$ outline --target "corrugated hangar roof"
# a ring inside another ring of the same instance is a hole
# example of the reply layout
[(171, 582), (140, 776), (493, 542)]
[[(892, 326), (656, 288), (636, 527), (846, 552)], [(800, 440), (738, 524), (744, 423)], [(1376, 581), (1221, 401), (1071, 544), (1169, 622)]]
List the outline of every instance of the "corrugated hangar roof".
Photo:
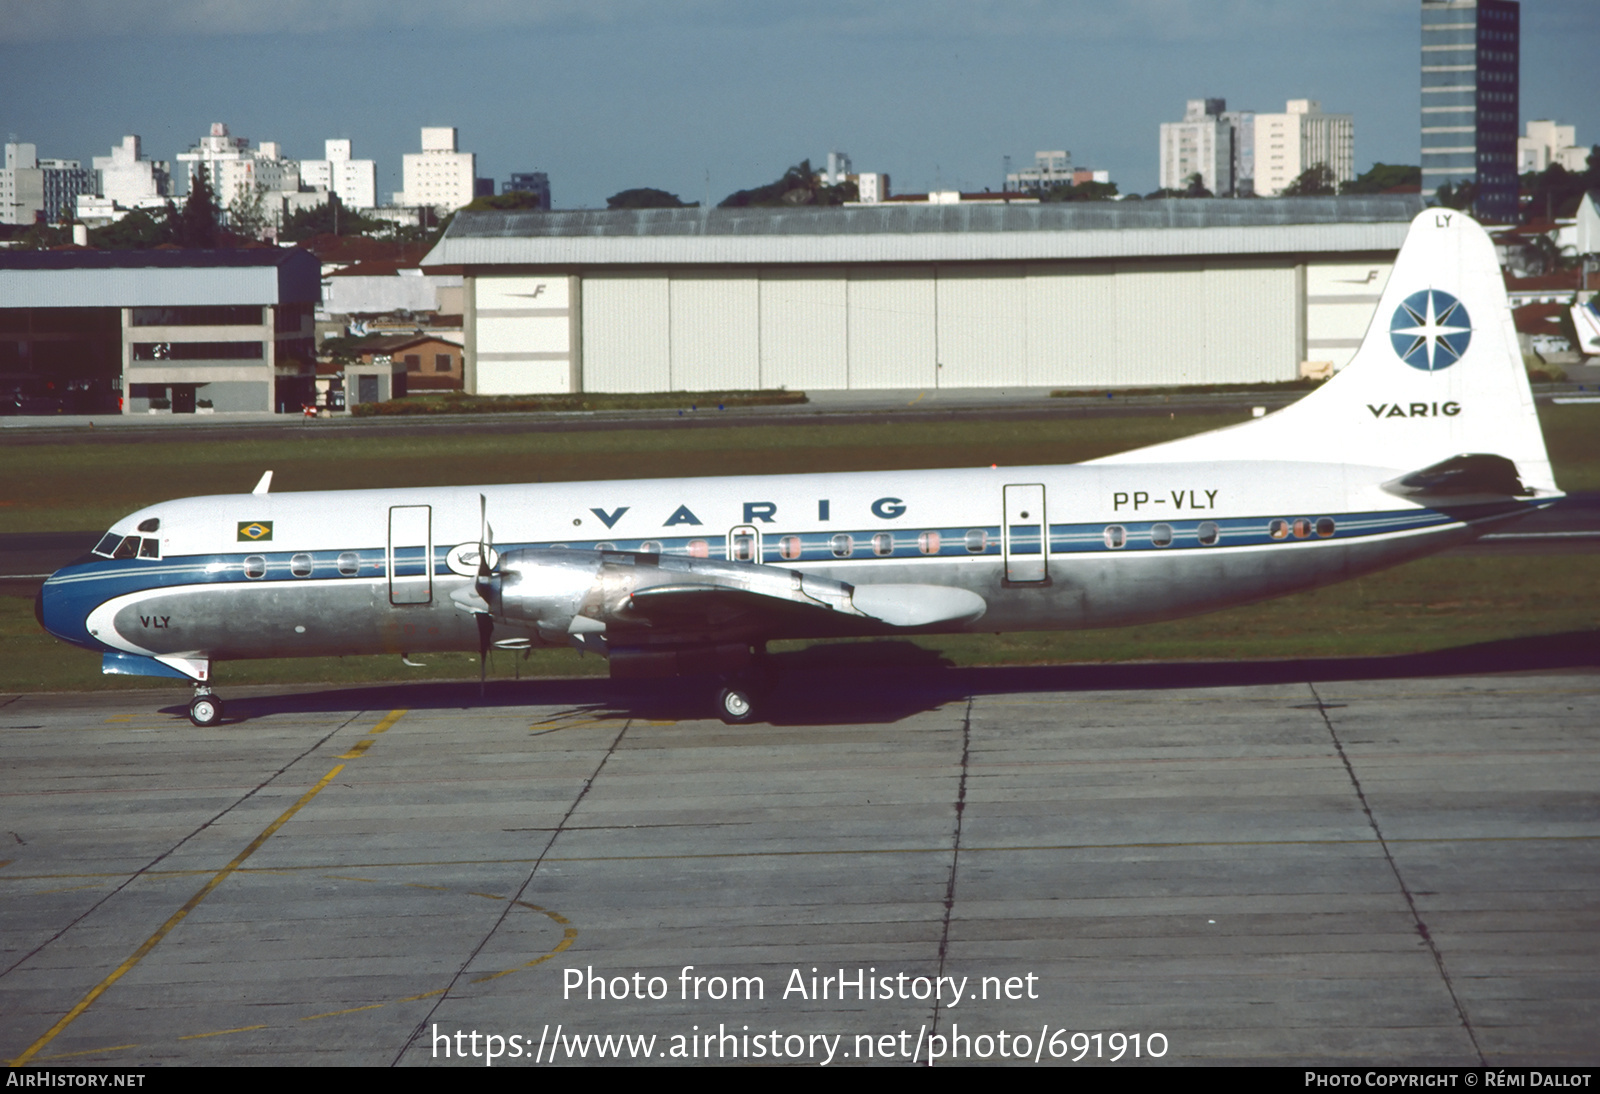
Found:
[(253, 248), (221, 251), (180, 250), (102, 251), (79, 249), (38, 252), (0, 252), (0, 306), (38, 308), (313, 303), (321, 299), (320, 263), (308, 250), (284, 248)]
[(422, 265), (530, 266), (978, 261), (1377, 251), (1398, 250), (1412, 218), (1424, 207), (1419, 195), (1244, 200), (1222, 199), (1172, 199), (1132, 202), (922, 205), (906, 203), (815, 209), (672, 209), (553, 212), (460, 212)]

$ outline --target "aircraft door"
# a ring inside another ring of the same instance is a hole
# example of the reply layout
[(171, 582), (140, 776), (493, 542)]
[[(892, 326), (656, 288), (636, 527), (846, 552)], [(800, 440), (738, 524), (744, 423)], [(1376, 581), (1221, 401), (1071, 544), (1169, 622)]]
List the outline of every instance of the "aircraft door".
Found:
[(1048, 526), (1045, 507), (1045, 487), (1041, 484), (1009, 485), (1004, 487), (1004, 516), (1002, 536), (1006, 583), (1040, 584), (1048, 582)]
[(386, 559), (391, 603), (397, 605), (429, 604), (432, 599), (432, 568), (433, 545), (431, 535), (431, 506), (393, 506), (389, 512), (389, 535)]
[(758, 528), (748, 525), (741, 525), (730, 530), (727, 539), (727, 557), (730, 561), (758, 563), (763, 562), (761, 534)]

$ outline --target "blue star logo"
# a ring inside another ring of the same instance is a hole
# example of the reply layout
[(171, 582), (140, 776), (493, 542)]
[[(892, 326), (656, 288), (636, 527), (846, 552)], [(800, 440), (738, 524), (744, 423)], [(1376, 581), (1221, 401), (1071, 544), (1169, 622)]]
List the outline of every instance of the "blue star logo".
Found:
[(1472, 330), (1467, 310), (1457, 298), (1444, 291), (1430, 289), (1415, 293), (1405, 299), (1394, 314), (1389, 331), (1395, 352), (1406, 364), (1423, 371), (1434, 372), (1450, 367), (1465, 354), (1471, 339)]

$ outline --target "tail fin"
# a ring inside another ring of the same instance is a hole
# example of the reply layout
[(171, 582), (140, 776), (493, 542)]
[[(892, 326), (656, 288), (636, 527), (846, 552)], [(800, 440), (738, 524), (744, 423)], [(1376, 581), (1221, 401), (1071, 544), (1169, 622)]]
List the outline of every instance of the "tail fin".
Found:
[(1462, 454), (1493, 454), (1513, 461), (1523, 483), (1537, 494), (1557, 493), (1493, 244), (1484, 229), (1463, 213), (1431, 208), (1414, 218), (1368, 332), (1351, 363), (1323, 386), (1291, 406), (1252, 422), (1093, 461), (1099, 463), (1284, 460), (1341, 463), (1407, 470), (1423, 468)]

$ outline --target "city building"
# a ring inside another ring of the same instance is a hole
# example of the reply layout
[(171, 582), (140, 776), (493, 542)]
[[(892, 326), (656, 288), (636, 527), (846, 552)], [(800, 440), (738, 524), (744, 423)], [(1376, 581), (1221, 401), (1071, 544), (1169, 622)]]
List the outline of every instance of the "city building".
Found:
[(1254, 193), (1263, 196), (1278, 196), (1311, 167), (1326, 166), (1335, 185), (1355, 179), (1353, 117), (1347, 114), (1324, 114), (1316, 100), (1289, 100), (1282, 114), (1256, 113), (1254, 121)]
[(1184, 191), (1197, 174), (1202, 186), (1213, 195), (1223, 196), (1233, 193), (1233, 132), (1231, 123), (1222, 116), (1225, 110), (1225, 100), (1220, 98), (1187, 100), (1184, 119), (1179, 122), (1162, 123), (1160, 127), (1159, 178), (1161, 189)]
[(1056, 186), (1074, 184), (1070, 151), (1064, 150), (1035, 151), (1035, 166), (1006, 173), (1005, 190), (1015, 192), (1048, 190)]
[(394, 195), (394, 205), (416, 207), (427, 206), (442, 214), (456, 210), (470, 203), (475, 197), (476, 169), (476, 154), (459, 152), (457, 130), (453, 127), (423, 127), (421, 131), (421, 152), (403, 155), (403, 191)]
[(94, 197), (97, 191), (95, 172), (90, 168), (84, 168), (80, 160), (42, 159), (37, 162), (42, 175), (42, 196), (43, 214), (47, 223), (56, 224), (71, 220), (75, 214), (76, 203), (80, 195)]
[(191, 413), (198, 411), (297, 412), (314, 392), (313, 311), (320, 296), (319, 263), (310, 252), (285, 247), (218, 251), (173, 250), (0, 252), (0, 384), (13, 391), (67, 393), (62, 409), (70, 413)]
[(530, 172), (528, 173), (513, 173), (508, 181), (502, 184), (501, 194), (518, 193), (531, 194), (538, 198), (538, 208), (548, 210), (552, 207), (549, 180), (546, 172)]
[(110, 155), (92, 157), (92, 165), (99, 177), (98, 196), (111, 201), (125, 209), (142, 208), (161, 205), (173, 194), (169, 162), (143, 159), (139, 135), (125, 135), (120, 145), (113, 146)]
[[(294, 193), (300, 190), (300, 168), (298, 162), (284, 157), (278, 142), (264, 141), (255, 149), (251, 149), (248, 138), (231, 136), (226, 125), (220, 122), (211, 124), (210, 132), (186, 152), (177, 154), (176, 160), (188, 166), (184, 172), (188, 188), (192, 190), (194, 177), (202, 167), (206, 170), (209, 183), (219, 205), (224, 209), (241, 194), (249, 195), (258, 187), (270, 193)], [(265, 203), (269, 208), (279, 203), (273, 201)]]
[(1232, 150), (1230, 195), (1240, 197), (1254, 196), (1255, 160), (1255, 111), (1230, 111), (1222, 110), (1218, 116), (1229, 124)]
[(1037, 386), (1084, 387), (1286, 381), (1298, 378), (1304, 362), (1348, 363), (1370, 323), (1411, 220), (1422, 209), (1421, 195), (1312, 198), (1291, 202), (1241, 202), (1229, 199), (1077, 203), (974, 201), (891, 202), (840, 209), (686, 209), (458, 214), (422, 268), (463, 275), (466, 391), (481, 394), (760, 389), (849, 390)]
[(1422, 0), (1421, 127), (1421, 161), (1423, 194), (1433, 195), (1443, 184), (1475, 186), (1474, 212), (1482, 221), (1513, 223), (1518, 215), (1518, 155), (1520, 7), (1516, 0)]
[(1591, 148), (1577, 145), (1576, 126), (1557, 124), (1553, 119), (1530, 120), (1525, 123), (1525, 136), (1517, 138), (1517, 174), (1539, 173), (1558, 163), (1568, 172), (1581, 173), (1586, 170)]
[(321, 160), (305, 160), (300, 163), (300, 183), (302, 187), (315, 190), (320, 189), (337, 195), (343, 207), (359, 210), (371, 209), (377, 205), (375, 160), (352, 160), (352, 142), (346, 138), (325, 140), (325, 158)]
[(39, 220), (44, 210), (43, 174), (39, 167), (35, 145), (31, 143), (7, 143), (4, 147), (4, 167), (0, 169), (0, 223), (13, 224), (33, 224)]

